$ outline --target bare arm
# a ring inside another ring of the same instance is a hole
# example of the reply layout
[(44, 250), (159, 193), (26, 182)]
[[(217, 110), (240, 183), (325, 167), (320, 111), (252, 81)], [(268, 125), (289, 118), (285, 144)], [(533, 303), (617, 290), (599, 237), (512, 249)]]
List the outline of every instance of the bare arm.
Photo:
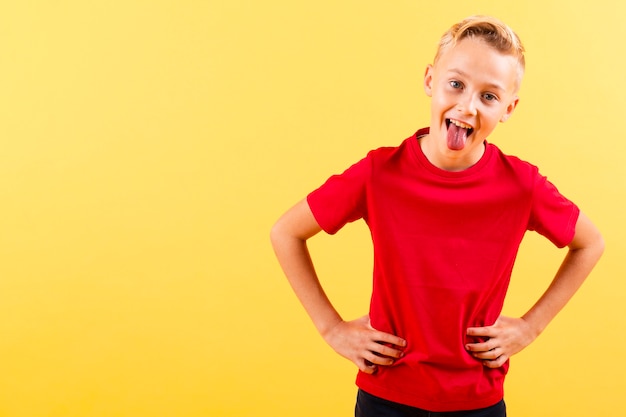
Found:
[(377, 365), (391, 365), (395, 358), (402, 357), (402, 351), (396, 347), (405, 346), (405, 341), (396, 336), (377, 331), (370, 326), (368, 316), (349, 322), (344, 321), (328, 299), (319, 281), (305, 241), (321, 231), (306, 201), (302, 200), (283, 215), (272, 228), (271, 239), (273, 247), (279, 262), (292, 288), (319, 332), (325, 340), (336, 352), (354, 362), (362, 372), (374, 373)]
[(467, 349), (478, 359), (482, 360), (486, 366), (495, 368), (503, 365), (512, 355), (517, 353), (533, 342), (574, 295), (594, 267), (604, 251), (604, 240), (592, 222), (581, 212), (576, 225), (575, 235), (572, 241), (568, 246), (568, 251), (550, 286), (529, 311), (521, 318), (500, 317), (493, 326), (467, 329), (467, 335), (490, 338), (485, 342), (466, 345)]

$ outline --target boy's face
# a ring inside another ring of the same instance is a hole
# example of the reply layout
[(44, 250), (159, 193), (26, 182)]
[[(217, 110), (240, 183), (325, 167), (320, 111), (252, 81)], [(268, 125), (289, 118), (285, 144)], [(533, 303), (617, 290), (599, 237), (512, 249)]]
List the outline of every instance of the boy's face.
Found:
[(519, 100), (516, 94), (518, 86), (518, 63), (514, 56), (502, 54), (479, 39), (465, 38), (443, 53), (435, 64), (427, 67), (424, 82), (424, 87), (427, 95), (432, 98), (430, 132), (428, 142), (432, 162), (443, 167), (463, 169), (477, 162), (484, 152), (484, 141), (494, 129), (498, 122), (504, 122), (510, 117)]

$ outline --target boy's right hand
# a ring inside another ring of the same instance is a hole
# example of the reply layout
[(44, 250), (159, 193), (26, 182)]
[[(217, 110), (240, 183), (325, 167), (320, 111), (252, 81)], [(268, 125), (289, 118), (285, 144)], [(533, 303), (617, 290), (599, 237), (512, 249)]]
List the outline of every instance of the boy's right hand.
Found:
[(339, 354), (352, 361), (363, 373), (372, 374), (377, 371), (377, 365), (389, 366), (404, 355), (402, 350), (406, 345), (406, 341), (397, 336), (376, 330), (371, 325), (368, 315), (352, 321), (341, 321), (323, 335), (326, 342)]

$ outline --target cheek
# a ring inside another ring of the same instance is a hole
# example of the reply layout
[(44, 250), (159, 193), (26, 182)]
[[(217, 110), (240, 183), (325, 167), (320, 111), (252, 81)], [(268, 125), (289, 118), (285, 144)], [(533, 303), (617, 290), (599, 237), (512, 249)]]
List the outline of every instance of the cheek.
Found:
[(499, 109), (488, 109), (483, 112), (483, 124), (486, 125), (490, 126), (494, 126), (498, 124), (502, 118), (504, 114), (501, 109), (497, 108)]
[(431, 108), (433, 113), (440, 113), (446, 111), (450, 108), (454, 106), (453, 102), (447, 95), (440, 92), (432, 97), (431, 102)]

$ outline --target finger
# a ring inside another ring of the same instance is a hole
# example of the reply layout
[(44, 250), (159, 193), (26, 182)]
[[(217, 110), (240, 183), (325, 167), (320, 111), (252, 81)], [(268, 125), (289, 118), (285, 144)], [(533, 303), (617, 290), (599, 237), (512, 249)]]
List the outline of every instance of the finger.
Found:
[(485, 360), (483, 361), (483, 365), (489, 368), (498, 368), (502, 366), (507, 362), (508, 358), (506, 355), (501, 355), (501, 356), (493, 360)]
[(387, 333), (379, 331), (375, 331), (374, 340), (379, 343), (392, 345), (400, 347), (405, 347), (407, 343), (405, 340), (397, 336)]
[(404, 356), (404, 352), (391, 346), (386, 345), (379, 342), (375, 342), (369, 346), (369, 350), (378, 355), (394, 358), (400, 358)]
[(490, 327), (470, 327), (466, 330), (466, 334), (469, 336), (478, 337), (490, 337), (488, 338), (494, 337), (495, 333), (495, 330), (493, 326), (488, 326)]
[(393, 358), (387, 356), (383, 356), (372, 351), (368, 351), (364, 356), (366, 362), (370, 362), (372, 364), (376, 365), (389, 366), (393, 364), (395, 362)]
[(371, 362), (367, 360), (364, 359), (357, 362), (357, 365), (360, 371), (365, 373), (367, 374), (371, 374), (376, 373), (377, 369), (376, 365)]
[(471, 355), (478, 359), (483, 360), (487, 360), (491, 361), (496, 360), (501, 357), (503, 353), (501, 349), (490, 349), (492, 350), (481, 352), (475, 352)]
[(490, 341), (485, 342), (466, 344), (466, 349), (471, 352), (486, 352), (492, 350), (496, 347), (496, 342), (492, 339), (488, 340)]

